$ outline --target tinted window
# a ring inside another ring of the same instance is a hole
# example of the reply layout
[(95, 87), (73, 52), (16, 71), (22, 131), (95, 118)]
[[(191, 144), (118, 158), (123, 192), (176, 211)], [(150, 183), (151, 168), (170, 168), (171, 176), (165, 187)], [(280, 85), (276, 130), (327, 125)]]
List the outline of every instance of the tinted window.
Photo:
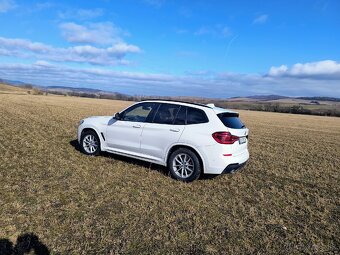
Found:
[(187, 110), (187, 124), (197, 124), (204, 123), (208, 122), (208, 119), (206, 115), (202, 110), (195, 108), (188, 107)]
[(123, 112), (121, 120), (125, 121), (140, 122), (147, 122), (147, 120), (149, 116), (156, 104), (154, 103), (143, 103), (135, 105), (134, 105), (129, 108)]
[(164, 124), (173, 124), (174, 120), (177, 115), (178, 111), (180, 107), (179, 105), (171, 104), (161, 104), (155, 116), (153, 123)]
[(223, 123), (226, 127), (236, 129), (241, 129), (245, 127), (245, 126), (241, 121), (239, 118), (239, 115), (236, 113), (221, 113), (217, 115), (219, 118)]
[(181, 106), (179, 111), (175, 119), (174, 124), (177, 125), (185, 125), (186, 123), (186, 111), (187, 107), (183, 106)]

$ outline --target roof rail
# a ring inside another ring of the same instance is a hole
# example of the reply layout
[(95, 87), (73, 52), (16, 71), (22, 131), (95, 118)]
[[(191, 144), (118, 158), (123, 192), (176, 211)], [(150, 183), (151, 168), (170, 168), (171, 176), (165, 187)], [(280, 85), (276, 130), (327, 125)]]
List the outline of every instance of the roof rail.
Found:
[(190, 104), (198, 106), (206, 107), (207, 108), (212, 108), (208, 105), (197, 103), (196, 103), (185, 101), (178, 100), (166, 99), (144, 99), (140, 101), (143, 101), (141, 102), (146, 101), (165, 101), (174, 102), (183, 103)]

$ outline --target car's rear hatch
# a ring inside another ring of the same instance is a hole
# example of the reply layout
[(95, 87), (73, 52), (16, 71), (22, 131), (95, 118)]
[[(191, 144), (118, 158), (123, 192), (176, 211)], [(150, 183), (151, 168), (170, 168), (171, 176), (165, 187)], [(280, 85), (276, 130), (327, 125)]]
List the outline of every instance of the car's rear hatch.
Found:
[(229, 131), (231, 135), (239, 137), (238, 141), (236, 141), (233, 145), (233, 150), (236, 154), (239, 153), (247, 149), (248, 137), (249, 130), (242, 122), (239, 117), (239, 114), (235, 112), (221, 112), (223, 113), (218, 113), (217, 115), (223, 124), (228, 128), (228, 133)]

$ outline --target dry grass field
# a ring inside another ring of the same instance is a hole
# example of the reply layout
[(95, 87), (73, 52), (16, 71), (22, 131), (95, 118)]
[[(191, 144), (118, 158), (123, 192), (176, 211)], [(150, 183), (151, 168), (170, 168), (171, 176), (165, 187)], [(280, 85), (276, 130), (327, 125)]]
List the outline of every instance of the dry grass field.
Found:
[(18, 87), (10, 86), (11, 85), (1, 84), (0, 82), (0, 94), (20, 94), (24, 95), (28, 93), (26, 92), (30, 90), (28, 89)]
[(322, 117), (248, 111), (240, 111), (241, 117), (250, 129), (250, 148), (251, 158), (248, 165), (241, 171), (211, 179), (205, 178), (189, 184), (174, 181), (166, 175), (164, 168), (142, 162), (105, 154), (97, 157), (88, 157), (78, 152), (75, 140), (78, 121), (86, 116), (97, 115), (112, 115), (131, 102), (55, 96), (39, 96), (10, 93), (0, 93), (0, 239), (15, 242), (19, 235), (32, 232), (46, 245), (52, 254), (302, 254), (340, 254), (340, 118)]

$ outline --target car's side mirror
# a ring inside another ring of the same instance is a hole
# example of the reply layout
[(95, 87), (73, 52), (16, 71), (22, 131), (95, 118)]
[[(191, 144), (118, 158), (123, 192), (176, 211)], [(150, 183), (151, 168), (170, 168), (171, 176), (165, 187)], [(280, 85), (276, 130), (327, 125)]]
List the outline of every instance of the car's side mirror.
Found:
[(116, 120), (120, 120), (121, 118), (121, 116), (119, 112), (117, 112), (114, 117), (115, 117)]

